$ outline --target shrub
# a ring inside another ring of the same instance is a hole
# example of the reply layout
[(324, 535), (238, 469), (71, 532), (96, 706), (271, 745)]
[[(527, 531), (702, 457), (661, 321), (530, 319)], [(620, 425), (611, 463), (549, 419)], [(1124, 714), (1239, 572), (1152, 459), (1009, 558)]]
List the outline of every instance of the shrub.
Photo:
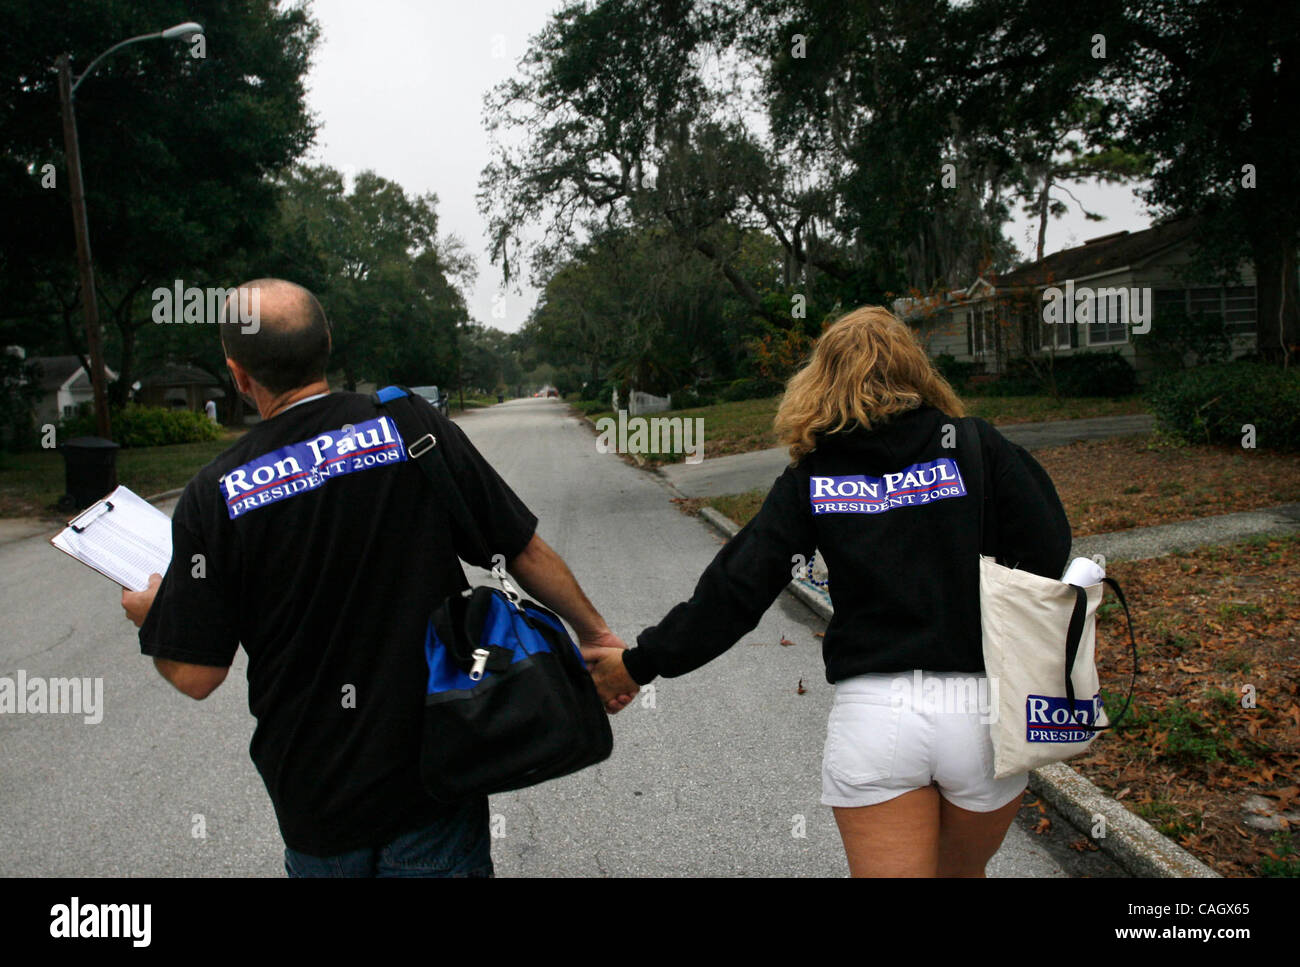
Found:
[[(125, 408), (111, 412), (110, 417), (113, 439), (123, 447), (144, 447), (210, 441), (220, 438), (221, 428), (209, 420), (205, 414), (188, 410), (140, 406), (129, 403)], [(84, 410), (61, 421), (59, 435), (63, 439), (97, 435), (93, 413)]]
[(1201, 367), (1157, 377), (1149, 387), (1147, 396), (1160, 427), (1170, 435), (1185, 442), (1203, 442), (1241, 445), (1245, 426), (1254, 426), (1256, 445), (1263, 448), (1292, 450), (1300, 449), (1300, 372), (1259, 363), (1233, 362)]
[(1131, 395), (1137, 390), (1136, 373), (1131, 363), (1118, 352), (1078, 352), (1066, 357), (1058, 357), (1055, 361), (1054, 371), (1059, 394), (1064, 396), (1109, 397), (1115, 398)]
[(1153, 369), (1160, 371), (1183, 370), (1189, 355), (1194, 366), (1229, 361), (1232, 353), (1231, 339), (1221, 316), (1217, 314), (1197, 312), (1190, 315), (1180, 308), (1164, 308), (1156, 313), (1148, 333), (1134, 335), (1133, 339), (1138, 351), (1151, 360)]
[(975, 394), (996, 397), (1018, 397), (1038, 395), (1046, 391), (1026, 360), (1019, 358), (1013, 358), (1008, 361), (1005, 372), (994, 377), (976, 377), (969, 380), (970, 392)]
[(699, 408), (713, 405), (715, 401), (714, 397), (709, 394), (690, 389), (682, 389), (672, 394), (672, 404), (674, 410)]
[[(1059, 355), (1051, 363), (1058, 394), (1062, 396), (1115, 398), (1131, 395), (1137, 390), (1136, 372), (1130, 362), (1117, 352), (1079, 352), (1071, 355)], [(1035, 396), (1046, 392), (1050, 389), (1047, 381), (1049, 360), (1045, 358), (1038, 362), (1041, 378), (1024, 358), (1009, 359), (1005, 372), (986, 383), (977, 377), (970, 380), (970, 391), (981, 395), (997, 397)]]
[(936, 368), (939, 372), (958, 393), (965, 391), (972, 377), (980, 371), (980, 364), (973, 361), (958, 361), (952, 354), (944, 353), (935, 357), (933, 361)]
[(720, 394), (722, 400), (732, 402), (770, 397), (780, 394), (783, 390), (783, 384), (773, 380), (761, 378), (748, 378), (737, 380), (723, 387)]

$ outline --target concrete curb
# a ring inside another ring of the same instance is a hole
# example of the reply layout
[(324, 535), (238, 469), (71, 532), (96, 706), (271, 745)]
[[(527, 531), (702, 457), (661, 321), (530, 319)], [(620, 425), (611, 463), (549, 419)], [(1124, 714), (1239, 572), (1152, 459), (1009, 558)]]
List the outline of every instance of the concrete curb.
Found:
[[(1029, 788), (1051, 805), (1075, 827), (1134, 877), (1219, 878), (1219, 874), (1150, 826), (1065, 763), (1056, 763), (1029, 772)], [(811, 585), (795, 580), (785, 589), (828, 622), (833, 613), (828, 596)], [(700, 507), (700, 516), (724, 537), (734, 537), (741, 527), (711, 507)], [(1096, 839), (1090, 834), (1100, 817), (1104, 819), (1104, 835)]]
[[(1222, 876), (1159, 832), (1064, 763), (1055, 763), (1029, 772), (1030, 789), (1051, 805), (1104, 852), (1135, 877), (1218, 878)], [(1101, 818), (1103, 835), (1095, 838), (1090, 834)]]
[(150, 503), (157, 503), (180, 496), (186, 488), (182, 487), (145, 497), (144, 499)]

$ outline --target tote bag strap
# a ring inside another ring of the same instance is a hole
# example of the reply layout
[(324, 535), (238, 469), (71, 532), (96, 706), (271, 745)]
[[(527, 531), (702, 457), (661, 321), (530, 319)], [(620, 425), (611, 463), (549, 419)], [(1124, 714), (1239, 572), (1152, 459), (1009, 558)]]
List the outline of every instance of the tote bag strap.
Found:
[[(971, 481), (966, 481), (969, 493), (972, 481), (978, 481), (976, 492), (979, 498), (979, 528), (981, 553), (986, 551), (986, 519), (985, 508), (989, 495), (985, 476), (981, 437), (973, 420), (965, 417), (959, 425), (959, 436), (967, 449)], [(1083, 588), (1073, 585), (1076, 598), (1067, 632), (1065, 663), (1065, 690), (1072, 710), (1075, 700), (1072, 678), (1072, 672), (1078, 653), (1086, 618), (1087, 596)], [(1116, 727), (1130, 707), (1138, 670), (1137, 650), (1130, 611), (1121, 588), (1113, 578), (1105, 577), (1102, 581), (1112, 588), (1124, 609), (1128, 627), (1133, 667), (1129, 691), (1123, 709), (1107, 726), (1079, 726), (1090, 731), (1101, 731)]]
[(959, 422), (959, 443), (963, 445), (968, 457), (966, 464), (969, 470), (969, 480), (964, 480), (968, 492), (977, 497), (979, 510), (979, 545), (981, 554), (987, 554), (987, 539), (985, 506), (991, 495), (985, 476), (981, 436), (972, 418), (966, 417)]
[[(1067, 634), (1065, 685), (1070, 710), (1074, 708), (1075, 699), (1071, 673), (1077, 657), (1086, 616), (1087, 600), (1086, 591), (1081, 586), (1071, 585), (1075, 593), (1075, 601)], [(1124, 706), (1116, 717), (1105, 726), (1077, 726), (1087, 731), (1098, 732), (1116, 727), (1130, 707), (1138, 670), (1138, 657), (1131, 616), (1125, 597), (1118, 583), (1108, 575), (1101, 580), (1115, 592), (1124, 610), (1129, 634), (1133, 667), (1128, 694)]]

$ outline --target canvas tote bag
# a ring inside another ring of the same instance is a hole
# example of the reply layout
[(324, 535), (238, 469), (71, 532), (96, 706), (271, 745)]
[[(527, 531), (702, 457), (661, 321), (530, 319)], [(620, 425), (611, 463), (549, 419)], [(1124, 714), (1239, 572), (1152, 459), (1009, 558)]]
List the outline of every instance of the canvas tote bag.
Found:
[[(991, 556), (981, 554), (979, 565), (981, 619), (985, 672), (997, 688), (997, 713), (990, 725), (996, 778), (1003, 778), (1054, 762), (1063, 761), (1086, 751), (1100, 732), (1116, 725), (1129, 707), (1137, 673), (1136, 645), (1127, 603), (1118, 584), (1109, 577), (1084, 588), (1000, 564)], [(1104, 592), (1104, 585), (1110, 585), (1125, 610), (1132, 652), (1133, 672), (1128, 698), (1114, 722), (1109, 722), (1101, 700), (1095, 652), (1096, 613)], [(968, 419), (961, 424), (973, 477), (979, 482), (981, 550), (984, 546), (984, 500), (989, 491), (984, 475), (981, 440), (973, 422)]]

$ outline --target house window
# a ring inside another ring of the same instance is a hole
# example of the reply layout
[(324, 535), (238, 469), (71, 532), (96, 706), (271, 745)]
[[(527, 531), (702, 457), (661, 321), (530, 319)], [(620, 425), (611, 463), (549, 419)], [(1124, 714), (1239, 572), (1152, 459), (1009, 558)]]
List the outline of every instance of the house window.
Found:
[(1091, 320), (1088, 326), (1088, 345), (1122, 344), (1128, 341), (1127, 294), (1094, 295), (1091, 306)]
[(1073, 322), (1055, 323), (1044, 322), (1040, 323), (1040, 346), (1036, 348), (1057, 350), (1075, 348), (1078, 344), (1078, 328)]
[(68, 419), (74, 415), (74, 406), (69, 404), (63, 406), (63, 416)]
[(1224, 300), (1223, 317), (1226, 329), (1230, 335), (1254, 335), (1257, 331), (1257, 311), (1255, 287), (1251, 286), (1224, 287)]
[(996, 354), (998, 347), (998, 336), (994, 314), (991, 308), (986, 306), (971, 307), (968, 313), (968, 346), (972, 356), (978, 357)]
[(1205, 287), (1158, 289), (1154, 292), (1155, 311), (1190, 317), (1200, 313), (1221, 317), (1228, 335), (1252, 335), (1256, 333), (1257, 319), (1256, 290), (1254, 286), (1209, 286)]

